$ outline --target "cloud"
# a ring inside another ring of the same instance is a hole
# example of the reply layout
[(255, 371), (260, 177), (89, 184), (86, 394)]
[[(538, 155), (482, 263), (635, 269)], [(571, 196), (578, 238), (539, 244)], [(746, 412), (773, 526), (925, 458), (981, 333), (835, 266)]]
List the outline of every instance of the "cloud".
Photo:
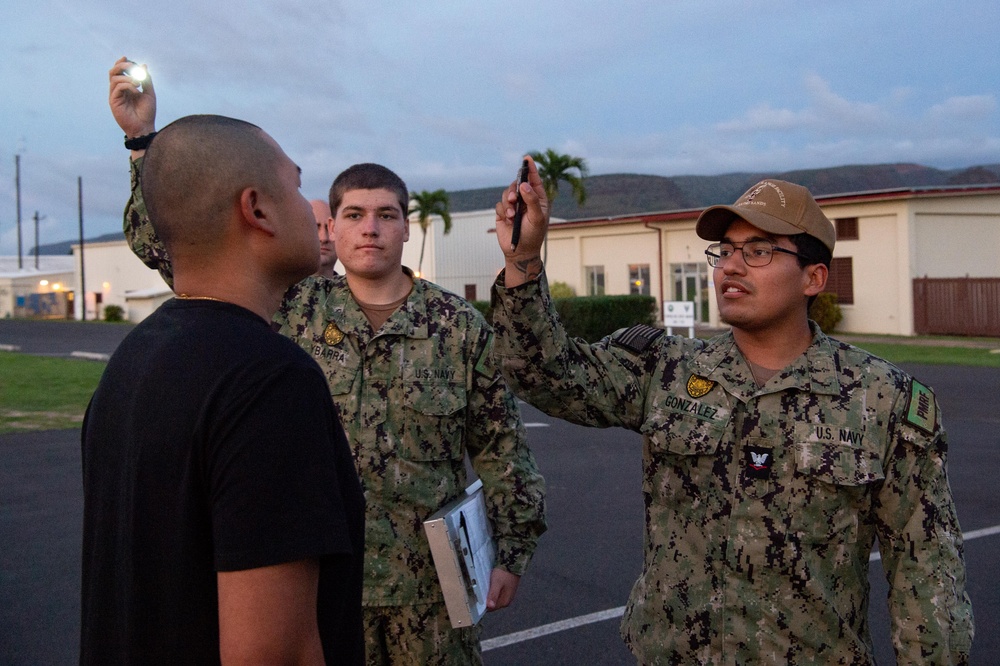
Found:
[[(10, 0), (0, 4), (0, 38), (9, 56), (0, 60), (0, 216), (0, 253), (10, 253), (14, 212), (13, 154), (24, 154), (24, 216), (36, 209), (61, 226), (48, 232), (68, 239), (76, 235), (76, 176), (83, 175), (85, 225), (96, 234), (118, 230), (128, 189), (127, 154), (107, 108), (107, 68), (122, 53), (149, 63), (159, 94), (159, 125), (190, 113), (219, 113), (248, 119), (266, 129), (303, 168), (303, 193), (323, 197), (335, 173), (356, 162), (377, 161), (393, 168), (415, 189), (491, 187), (509, 183), (522, 151), (550, 148), (586, 158), (593, 173), (626, 172), (668, 175), (787, 169), (897, 161), (961, 167), (1000, 161), (996, 61), (988, 35), (1000, 6), (995, 0), (972, 0), (939, 8), (925, 4), (848, 1), (847, 5), (806, 11), (786, 2), (757, 7), (748, 15), (742, 1), (619, 4), (609, 13), (606, 2), (532, 3), (522, 0), (431, 3), (258, 0), (240, 9), (192, 0), (122, 7), (111, 0)], [(895, 28), (890, 35), (877, 28), (891, 17)]]
[(764, 103), (749, 110), (741, 117), (717, 123), (714, 127), (718, 132), (737, 134), (769, 131), (791, 131), (813, 127), (817, 126), (817, 119), (814, 113), (808, 110), (800, 111), (795, 111), (788, 109), (774, 109), (769, 103)]
[(902, 95), (898, 92), (891, 96), (888, 103), (882, 103), (853, 101), (835, 93), (827, 81), (815, 74), (809, 74), (804, 78), (801, 96), (805, 103), (802, 109), (775, 108), (767, 100), (755, 106), (739, 117), (716, 123), (715, 130), (727, 133), (782, 132), (806, 131), (827, 134), (847, 131), (867, 133), (879, 131), (892, 123), (893, 117), (892, 110)]
[(937, 123), (958, 122), (971, 122), (988, 121), (997, 111), (998, 106), (996, 97), (992, 95), (971, 95), (950, 98), (929, 108), (926, 113), (926, 120)]

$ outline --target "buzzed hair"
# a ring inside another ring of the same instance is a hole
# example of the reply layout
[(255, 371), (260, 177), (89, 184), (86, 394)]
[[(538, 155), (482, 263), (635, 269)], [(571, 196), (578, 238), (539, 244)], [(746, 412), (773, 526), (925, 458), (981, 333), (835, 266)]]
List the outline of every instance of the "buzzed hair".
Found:
[(255, 187), (267, 193), (274, 192), (279, 152), (259, 127), (241, 120), (215, 115), (193, 115), (178, 119), (161, 130), (147, 148), (142, 167), (142, 189), (151, 223), (170, 254), (186, 246), (211, 246), (218, 239), (223, 227), (218, 222), (238, 199), (244, 187)]
[(399, 176), (389, 169), (381, 165), (372, 163), (360, 163), (352, 166), (340, 173), (333, 182), (329, 194), (329, 202), (332, 213), (335, 217), (345, 194), (350, 191), (361, 190), (385, 189), (393, 192), (398, 199), (404, 218), (408, 215), (409, 194), (406, 184)]

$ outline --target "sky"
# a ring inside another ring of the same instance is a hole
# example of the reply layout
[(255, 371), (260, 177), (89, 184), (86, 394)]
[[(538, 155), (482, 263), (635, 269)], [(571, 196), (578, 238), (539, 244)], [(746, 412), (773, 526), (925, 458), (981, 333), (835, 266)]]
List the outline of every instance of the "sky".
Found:
[(374, 161), (393, 168), (413, 190), (504, 186), (512, 180), (523, 152), (550, 148), (586, 159), (592, 174), (634, 173), (670, 176), (904, 162), (944, 168), (1000, 163), (1000, 59), (997, 55), (998, 0), (770, 0), (556, 1), (486, 0), (341, 2), (337, 0), (161, 1), (126, 4), (107, 0), (3, 0), (0, 15), (0, 256), (17, 254), (16, 158), (19, 154), (23, 253), (34, 245), (34, 214), (38, 212), (41, 244), (79, 238), (78, 182), (82, 182), (84, 233), (87, 238), (119, 230), (129, 187), (128, 154), (108, 107), (108, 70), (120, 55), (148, 65), (157, 93), (157, 128), (185, 114), (214, 113), (249, 120), (271, 134), (303, 171), (303, 194), (324, 199), (334, 176), (353, 163)]

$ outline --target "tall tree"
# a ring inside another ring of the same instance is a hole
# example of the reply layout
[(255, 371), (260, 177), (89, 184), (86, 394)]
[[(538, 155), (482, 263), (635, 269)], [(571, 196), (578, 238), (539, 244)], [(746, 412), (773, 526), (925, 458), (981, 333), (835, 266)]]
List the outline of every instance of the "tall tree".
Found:
[(422, 263), (424, 256), (427, 232), (431, 217), (437, 215), (443, 220), (443, 234), (451, 233), (452, 221), (449, 209), (449, 198), (444, 188), (433, 191), (424, 190), (418, 193), (411, 193), (410, 214), (416, 214), (422, 234), (421, 250), (418, 266), (418, 273), (422, 276)]
[(535, 162), (547, 196), (551, 205), (558, 193), (560, 180), (570, 184), (574, 197), (579, 205), (583, 205), (586, 200), (586, 193), (583, 181), (588, 175), (588, 169), (585, 159), (555, 152), (551, 149), (547, 149), (544, 153), (538, 152), (529, 153)]
[[(574, 198), (581, 207), (586, 202), (586, 192), (583, 181), (588, 175), (588, 168), (584, 158), (558, 153), (551, 149), (547, 149), (544, 153), (538, 152), (529, 153), (535, 162), (550, 205), (550, 211), (557, 195), (560, 181), (564, 181), (570, 184)], [(547, 235), (546, 235), (543, 254), (543, 262), (547, 262)]]

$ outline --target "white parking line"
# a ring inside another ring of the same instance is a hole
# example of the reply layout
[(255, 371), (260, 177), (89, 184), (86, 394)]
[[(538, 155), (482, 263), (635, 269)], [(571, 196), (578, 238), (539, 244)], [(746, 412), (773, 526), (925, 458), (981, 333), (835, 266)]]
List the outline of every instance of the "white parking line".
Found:
[[(485, 640), (481, 644), (483, 652), (503, 647), (582, 626), (589, 624), (622, 617), (626, 607), (623, 606), (559, 621)], [(963, 534), (964, 541), (969, 541), (979, 538), (1000, 534), (1000, 525), (970, 531)], [(876, 561), (880, 559), (879, 552), (873, 552), (869, 561)]]
[(493, 649), (499, 648), (577, 627), (610, 619), (620, 618), (624, 614), (625, 606), (601, 611), (578, 617), (560, 621), (482, 641), (481, 645), (484, 652)]
[(535, 422), (529, 422), (524, 424), (526, 428), (531, 428), (548, 427), (551, 425), (547, 423)]
[[(984, 528), (963, 533), (963, 540), (968, 541), (987, 536), (990, 536), (1000, 534), (1000, 525)], [(870, 557), (870, 562), (879, 561), (881, 558), (879, 552), (873, 552)]]
[(92, 352), (78, 351), (72, 351), (70, 357), (91, 360), (102, 361), (106, 362), (110, 360), (110, 354)]

